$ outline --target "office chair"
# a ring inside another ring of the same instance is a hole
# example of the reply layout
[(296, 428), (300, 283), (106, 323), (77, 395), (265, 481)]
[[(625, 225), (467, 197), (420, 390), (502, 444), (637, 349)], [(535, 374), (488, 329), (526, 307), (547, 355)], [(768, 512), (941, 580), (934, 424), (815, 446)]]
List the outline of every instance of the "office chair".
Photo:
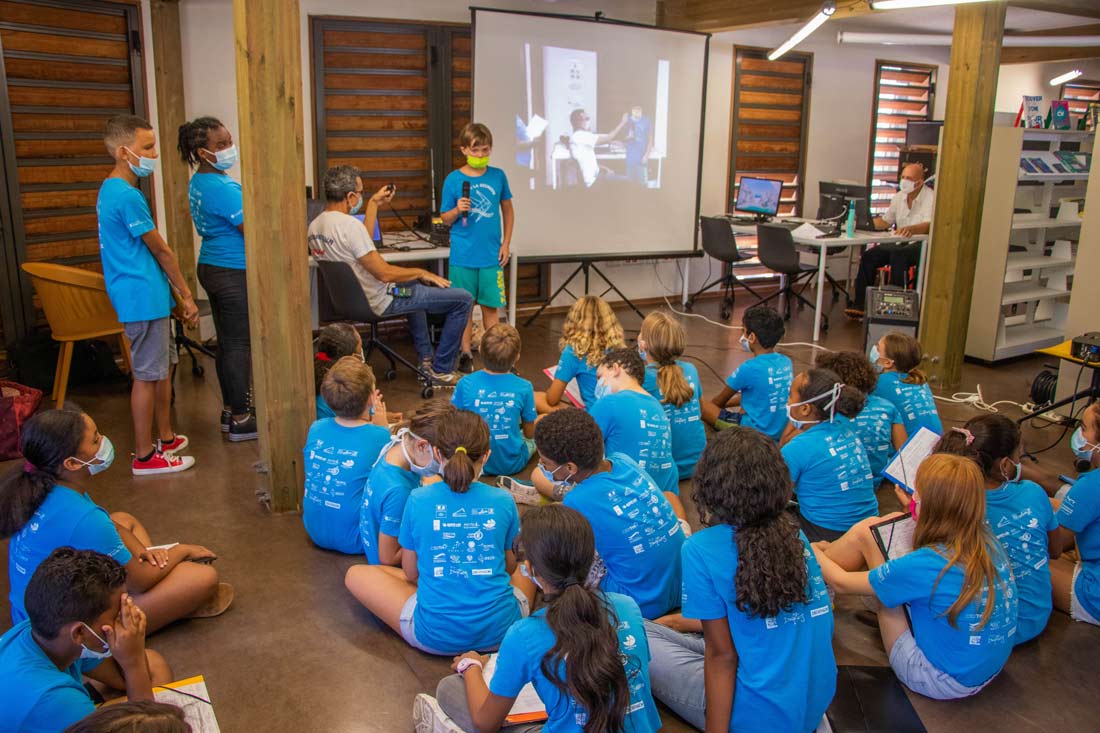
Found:
[[(758, 258), (763, 265), (773, 272), (785, 276), (786, 282), (780, 290), (764, 298), (761, 302), (765, 303), (782, 295), (786, 295), (784, 319), (790, 319), (790, 303), (792, 298), (797, 300), (800, 309), (804, 306), (815, 307), (800, 292), (793, 289), (797, 283), (810, 280), (817, 271), (817, 266), (802, 263), (790, 230), (781, 225), (769, 224), (757, 224)], [(822, 313), (822, 330), (828, 330), (828, 318)]]
[(747, 290), (759, 301), (763, 300), (762, 296), (750, 287), (747, 283), (736, 276), (736, 268), (745, 267), (745, 261), (755, 258), (758, 252), (754, 249), (739, 249), (729, 221), (723, 217), (700, 217), (702, 247), (706, 254), (723, 263), (721, 277), (705, 285), (688, 300), (686, 307), (689, 311), (693, 308), (694, 302), (702, 293), (717, 285), (721, 285), (725, 294), (721, 310), (722, 320), (729, 320), (734, 306), (734, 287), (739, 286)]
[(389, 366), (383, 376), (386, 381), (391, 381), (397, 377), (396, 366), (398, 361), (413, 372), (422, 386), (421, 394), (425, 399), (433, 396), (431, 376), (419, 367), (406, 359), (380, 340), (378, 334), (378, 324), (387, 321), (406, 320), (406, 314), (390, 316), (379, 316), (373, 311), (351, 266), (344, 262), (318, 260), (318, 304), (319, 320), (324, 323), (341, 321), (368, 325), (370, 338), (364, 344), (364, 358), (368, 359), (376, 348), (388, 362)]

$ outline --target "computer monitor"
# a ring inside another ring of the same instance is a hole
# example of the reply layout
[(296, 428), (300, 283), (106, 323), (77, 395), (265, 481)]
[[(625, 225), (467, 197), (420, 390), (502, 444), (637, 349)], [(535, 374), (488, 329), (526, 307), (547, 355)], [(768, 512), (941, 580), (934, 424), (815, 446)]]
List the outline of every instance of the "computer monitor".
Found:
[(783, 180), (757, 178), (742, 176), (740, 180), (738, 194), (735, 206), (735, 211), (754, 214), (758, 219), (765, 220), (777, 215), (780, 202)]
[(868, 186), (850, 182), (838, 181), (819, 181), (819, 200), (818, 219), (837, 219), (846, 214), (850, 202), (854, 202), (856, 214), (856, 228), (863, 230), (870, 230), (874, 228), (868, 205), (870, 192)]
[[(372, 240), (376, 247), (382, 247), (383, 239), (380, 227), (379, 221), (376, 217), (374, 229), (372, 236)], [(365, 223), (365, 214), (360, 213), (353, 215), (355, 218)]]
[(938, 146), (939, 142), (940, 128), (944, 125), (943, 121), (925, 120), (908, 120), (906, 131), (906, 146)]
[(869, 199), (869, 187), (861, 184), (845, 181), (819, 181), (819, 196), (823, 197), (830, 195), (837, 196), (847, 199)]

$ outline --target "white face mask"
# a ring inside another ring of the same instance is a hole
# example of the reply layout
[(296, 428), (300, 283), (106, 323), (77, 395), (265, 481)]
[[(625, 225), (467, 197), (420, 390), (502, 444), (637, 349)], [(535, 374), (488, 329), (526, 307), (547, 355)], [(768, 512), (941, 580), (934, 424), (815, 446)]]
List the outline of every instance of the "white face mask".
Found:
[(101, 660), (110, 657), (112, 654), (108, 643), (101, 637), (89, 626), (82, 622), (81, 623), (104, 647), (103, 651), (96, 651), (91, 649), (84, 645), (82, 647), (81, 658), (86, 659), (96, 659)]
[(1071, 448), (1078, 460), (1090, 462), (1093, 452), (1100, 450), (1100, 444), (1093, 444), (1086, 441), (1083, 435), (1082, 427), (1078, 427), (1071, 435)]
[(787, 416), (796, 429), (800, 429), (806, 425), (811, 424), (816, 424), (822, 422), (821, 420), (799, 421), (792, 417), (792, 408), (813, 403), (828, 398), (828, 402), (822, 406), (822, 411), (829, 413), (829, 421), (832, 422), (835, 415), (835, 406), (844, 385), (839, 383), (834, 385), (833, 389), (808, 400), (786, 405)]
[(915, 190), (917, 186), (915, 182), (911, 180), (907, 179), (901, 179), (899, 183), (899, 188), (901, 192), (907, 194), (911, 193)]
[(747, 337), (742, 334), (739, 338), (739, 342), (744, 352), (751, 352), (751, 343)]
[(1014, 483), (1020, 481), (1022, 474), (1022, 463), (1017, 462), (1013, 464), (1015, 468), (1013, 477), (1009, 477), (1002, 469), (1002, 475), (1006, 483)]
[(419, 476), (424, 478), (439, 474), (441, 471), (441, 466), (433, 454), (428, 464), (421, 466), (414, 461), (410, 453), (407, 445), (404, 439), (407, 436), (412, 439), (418, 441), (422, 439), (407, 428), (402, 428), (396, 436), (400, 443), (404, 456), (410, 467), (410, 471)]
[(225, 171), (231, 169), (236, 165), (239, 157), (237, 146), (233, 145), (228, 148), (215, 152), (203, 148), (202, 150), (210, 155), (214, 155), (215, 159), (211, 164), (216, 170)]
[(92, 461), (84, 461), (74, 456), (73, 459), (77, 461), (87, 468), (89, 474), (95, 475), (108, 469), (113, 462), (115, 456), (115, 452), (113, 444), (108, 437), (102, 435), (100, 445)]

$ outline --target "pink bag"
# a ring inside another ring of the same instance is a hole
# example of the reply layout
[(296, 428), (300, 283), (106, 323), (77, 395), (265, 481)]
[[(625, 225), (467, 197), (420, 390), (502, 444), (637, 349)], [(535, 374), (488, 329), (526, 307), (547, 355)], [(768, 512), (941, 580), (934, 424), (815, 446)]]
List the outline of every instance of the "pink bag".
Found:
[(0, 380), (0, 460), (7, 460), (20, 457), (20, 431), (22, 424), (36, 412), (44, 394), (39, 390), (13, 382)]

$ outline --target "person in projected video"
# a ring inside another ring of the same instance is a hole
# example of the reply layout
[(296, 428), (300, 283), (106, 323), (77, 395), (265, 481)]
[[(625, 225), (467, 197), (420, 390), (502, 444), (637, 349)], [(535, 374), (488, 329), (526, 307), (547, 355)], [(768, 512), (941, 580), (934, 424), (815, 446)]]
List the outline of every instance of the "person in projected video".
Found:
[(592, 132), (588, 129), (591, 119), (584, 109), (579, 108), (571, 111), (570, 120), (573, 130), (569, 140), (569, 147), (572, 157), (578, 164), (585, 187), (592, 187), (601, 176), (601, 169), (607, 178), (614, 174), (601, 167), (597, 159), (595, 149), (597, 145), (606, 144), (618, 138), (630, 122), (630, 114), (624, 114), (619, 124), (609, 133), (604, 134)]
[(625, 153), (626, 175), (628, 179), (646, 187), (648, 180), (648, 161), (652, 152), (653, 142), (653, 122), (651, 118), (643, 115), (643, 108), (639, 105), (634, 105), (630, 113), (629, 126), (630, 130), (625, 141)]

